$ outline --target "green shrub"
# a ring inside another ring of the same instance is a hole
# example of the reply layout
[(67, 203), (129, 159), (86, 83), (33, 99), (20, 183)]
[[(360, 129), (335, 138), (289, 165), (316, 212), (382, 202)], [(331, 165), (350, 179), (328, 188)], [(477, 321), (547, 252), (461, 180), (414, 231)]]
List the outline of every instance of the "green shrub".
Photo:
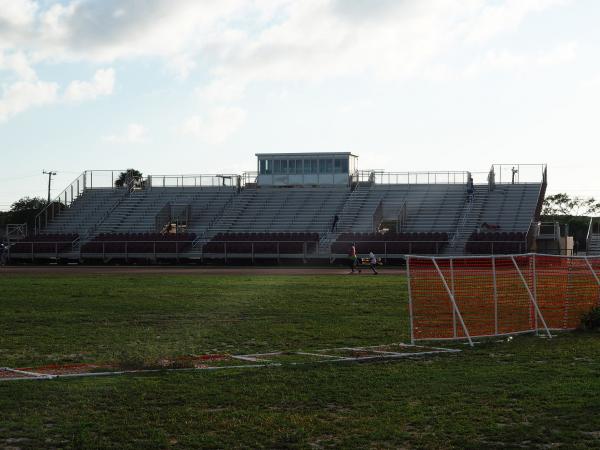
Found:
[(593, 307), (590, 311), (583, 315), (581, 323), (583, 330), (600, 330), (600, 307)]

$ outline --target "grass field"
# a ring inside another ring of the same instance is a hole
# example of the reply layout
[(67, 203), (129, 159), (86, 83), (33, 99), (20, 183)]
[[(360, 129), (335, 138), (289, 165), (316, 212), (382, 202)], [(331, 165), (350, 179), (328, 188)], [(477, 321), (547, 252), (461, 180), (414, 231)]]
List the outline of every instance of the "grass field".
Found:
[[(0, 448), (87, 448), (358, 447), (368, 448), (529, 447), (547, 448), (561, 445), (571, 448), (600, 447), (600, 340), (598, 334), (565, 333), (550, 341), (532, 336), (478, 345), (473, 351), (462, 345), (460, 354), (380, 363), (348, 364), (321, 364), (207, 372), (176, 372), (67, 380), (0, 382)], [(20, 367), (59, 363), (85, 362), (148, 366), (163, 358), (202, 353), (251, 353), (275, 350), (307, 350), (346, 345), (371, 345), (409, 340), (405, 278), (397, 276), (366, 277), (332, 276), (80, 276), (76, 277), (0, 275), (0, 366)]]

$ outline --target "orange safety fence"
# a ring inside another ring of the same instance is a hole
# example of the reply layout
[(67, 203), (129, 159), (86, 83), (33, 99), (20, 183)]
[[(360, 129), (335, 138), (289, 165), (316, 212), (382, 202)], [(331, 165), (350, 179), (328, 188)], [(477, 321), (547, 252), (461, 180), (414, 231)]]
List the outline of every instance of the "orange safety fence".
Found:
[(408, 256), (407, 260), (412, 340), (466, 339), (536, 331), (575, 329), (580, 323), (582, 315), (595, 306), (600, 305), (600, 257), (568, 257), (534, 254), (462, 257), (442, 257)]

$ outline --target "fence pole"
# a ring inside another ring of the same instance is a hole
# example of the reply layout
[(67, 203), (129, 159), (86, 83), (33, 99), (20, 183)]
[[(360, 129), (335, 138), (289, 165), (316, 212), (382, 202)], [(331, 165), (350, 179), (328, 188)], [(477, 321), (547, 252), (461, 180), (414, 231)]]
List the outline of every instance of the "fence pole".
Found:
[(512, 261), (527, 292), (542, 323), (547, 333), (549, 338), (553, 338), (540, 311), (537, 302), (528, 286), (526, 281), (524, 277), (515, 260), (514, 256), (511, 256)]
[(451, 300), (453, 307), (464, 331), (470, 345), (473, 347), (474, 345), (464, 321), (456, 303), (454, 296), (450, 290), (444, 276), (439, 267), (435, 259), (431, 257), (431, 260), (433, 263)]
[[(533, 284), (533, 295), (536, 300), (537, 300), (537, 281), (536, 256), (534, 253), (532, 256), (532, 266), (533, 274), (532, 272)], [(538, 322), (537, 315), (534, 314), (534, 324), (536, 332), (537, 335), (538, 333)]]
[(497, 282), (496, 261), (496, 257), (492, 254), (492, 264), (493, 284), (493, 288), (494, 310), (494, 314), (495, 334), (499, 334), (498, 319), (498, 303)]
[[(450, 264), (451, 287), (452, 294), (455, 295), (455, 286), (454, 275), (453, 258), (450, 258), (449, 262)], [(453, 337), (456, 338), (457, 336), (457, 331), (456, 314), (454, 310), (455, 309), (452, 310), (453, 316)]]
[(412, 293), (411, 288), (410, 265), (410, 257), (407, 257), (406, 261), (407, 265), (407, 282), (408, 288), (409, 310), (410, 331), (411, 343), (413, 346), (415, 342), (414, 334), (413, 319), (413, 314)]
[(600, 279), (596, 273), (591, 265), (587, 256), (583, 258), (585, 259), (587, 265), (595, 279), (598, 285), (600, 286)]
[[(585, 259), (587, 265), (595, 279), (599, 287), (600, 287), (600, 279), (594, 270), (587, 256), (583, 258)], [(599, 294), (598, 305), (600, 305), (600, 292)]]

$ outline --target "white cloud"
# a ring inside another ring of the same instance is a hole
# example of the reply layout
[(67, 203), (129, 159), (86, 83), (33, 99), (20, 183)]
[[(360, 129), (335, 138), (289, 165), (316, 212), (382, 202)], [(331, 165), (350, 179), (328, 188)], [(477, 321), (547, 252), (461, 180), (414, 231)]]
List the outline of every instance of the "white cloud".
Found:
[(185, 120), (179, 131), (184, 135), (189, 135), (209, 144), (220, 144), (224, 142), (236, 132), (244, 123), (246, 119), (246, 115), (245, 111), (237, 107), (218, 107), (213, 110), (204, 118), (198, 115), (190, 117)]
[(14, 73), (20, 80), (29, 81), (35, 80), (37, 78), (35, 70), (31, 66), (25, 54), (19, 51), (11, 53), (10, 52), (4, 53), (0, 51), (0, 71), (9, 71)]
[(22, 57), (18, 54), (3, 57), (0, 52), (0, 70), (9, 68), (20, 75), (22, 79), (4, 87), (0, 100), (0, 122), (4, 121), (31, 108), (63, 101), (72, 102), (80, 102), (93, 100), (101, 96), (112, 94), (115, 78), (113, 69), (106, 69), (98, 70), (91, 81), (72, 81), (67, 87), (65, 91), (61, 96), (59, 83), (38, 80), (36, 74)]
[(72, 81), (67, 88), (64, 97), (67, 101), (79, 102), (89, 100), (93, 100), (101, 96), (104, 96), (112, 94), (115, 81), (115, 72), (113, 68), (97, 70), (92, 80), (90, 81)]
[(20, 27), (28, 25), (33, 22), (38, 6), (36, 2), (32, 0), (0, 0), (0, 27), (5, 26), (13, 26)]
[[(500, 70), (525, 63), (546, 64), (542, 61), (519, 61), (520, 56), (507, 51), (480, 53), (482, 45), (501, 34), (516, 30), (529, 16), (563, 4), (570, 0), (427, 0), (411, 1), (389, 0), (178, 0), (175, 7), (173, 0), (68, 0), (62, 1), (0, 0), (0, 48), (9, 48), (13, 55), (23, 55), (23, 60), (11, 62), (11, 69), (22, 79), (35, 80), (30, 61), (58, 64), (64, 61), (87, 61), (96, 64), (142, 57), (160, 57), (174, 77), (186, 79), (196, 67), (202, 67), (209, 78), (195, 89), (209, 102), (229, 102), (242, 96), (250, 85), (258, 83), (316, 83), (337, 78), (366, 76), (379, 80), (400, 80), (419, 77), (442, 78), (462, 70), (476, 74), (486, 70)], [(114, 88), (114, 69), (98, 70), (92, 82), (72, 81), (66, 89), (65, 99), (71, 101), (91, 100), (112, 93)], [(466, 57), (457, 60), (462, 67), (444, 67), (444, 58), (466, 48)], [(562, 53), (544, 56), (558, 61), (573, 57), (565, 47)]]
[(119, 135), (110, 135), (103, 138), (103, 140), (113, 143), (130, 143), (128, 144), (141, 143), (148, 141), (147, 133), (147, 129), (142, 125), (138, 123), (130, 123), (125, 131), (125, 132)]
[(259, 31), (249, 39), (231, 42), (230, 47), (217, 56), (212, 70), (212, 80), (197, 90), (204, 98), (211, 101), (229, 101), (241, 96), (250, 84), (257, 82), (317, 82), (338, 77), (369, 75), (377, 79), (394, 80), (423, 76), (436, 70), (439, 60), (458, 48), (463, 48), (484, 42), (504, 32), (512, 31), (529, 15), (563, 3), (563, 0), (506, 0), (492, 4), (483, 0), (425, 0), (417, 2), (404, 2), (388, 0), (365, 2), (358, 0), (305, 0), (284, 5), (284, 18)]
[(537, 54), (532, 54), (516, 53), (505, 49), (500, 51), (494, 50), (487, 51), (483, 58), (471, 64), (464, 70), (463, 75), (470, 77), (478, 76), (485, 72), (500, 71), (529, 70), (547, 66), (564, 64), (573, 61), (576, 57), (577, 44), (573, 43), (566, 43), (559, 45), (553, 49)]
[(9, 118), (30, 108), (52, 103), (56, 101), (58, 97), (59, 84), (39, 81), (19, 81), (5, 88), (0, 99), (0, 122), (7, 120)]
[(481, 43), (499, 34), (516, 29), (525, 19), (529, 15), (533, 13), (540, 12), (551, 7), (568, 3), (570, 0), (505, 0), (505, 1), (489, 4), (484, 4), (481, 8), (475, 20), (468, 23), (467, 41)]

